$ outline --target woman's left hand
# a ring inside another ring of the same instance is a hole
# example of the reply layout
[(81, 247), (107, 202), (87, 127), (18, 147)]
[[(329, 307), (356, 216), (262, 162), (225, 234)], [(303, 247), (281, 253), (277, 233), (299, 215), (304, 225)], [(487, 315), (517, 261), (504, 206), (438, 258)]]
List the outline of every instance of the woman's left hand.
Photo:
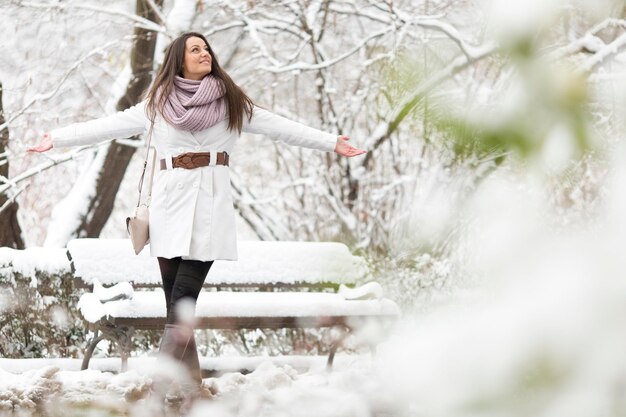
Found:
[(359, 149), (354, 147), (348, 143), (349, 137), (343, 135), (339, 135), (337, 139), (335, 150), (335, 152), (343, 156), (351, 157), (363, 154), (367, 152), (367, 151)]

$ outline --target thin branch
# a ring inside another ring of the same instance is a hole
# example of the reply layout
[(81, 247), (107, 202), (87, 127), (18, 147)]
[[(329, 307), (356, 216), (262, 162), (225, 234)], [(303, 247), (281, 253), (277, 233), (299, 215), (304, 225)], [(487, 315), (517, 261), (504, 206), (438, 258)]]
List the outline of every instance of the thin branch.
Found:
[(312, 71), (330, 67), (354, 54), (366, 45), (372, 40), (383, 36), (392, 31), (395, 28), (388, 27), (365, 38), (361, 43), (345, 53), (337, 57), (326, 60), (318, 64), (298, 63), (280, 67), (275, 66), (273, 67), (261, 66), (260, 69), (275, 73), (280, 73), (292, 71)]
[[(375, 14), (366, 9), (360, 8), (353, 4), (350, 4), (350, 7), (343, 7), (335, 3), (331, 3), (330, 10), (336, 13), (364, 18), (380, 23), (387, 24), (392, 24), (393, 20), (389, 18), (389, 11), (385, 11), (385, 13)], [(427, 19), (433, 19), (444, 18), (443, 14), (438, 15), (413, 15), (411, 20), (424, 18)]]
[(202, 33), (205, 37), (210, 38), (213, 34), (228, 30), (232, 28), (241, 27), (245, 27), (245, 23), (240, 21), (234, 21), (218, 26), (208, 31)]
[(251, 38), (257, 45), (262, 55), (275, 66), (280, 66), (280, 62), (270, 55), (265, 45), (258, 35), (257, 26), (254, 21), (248, 18), (244, 15), (240, 16), (246, 25), (246, 28)]
[(323, 176), (327, 184), (327, 188), (328, 192), (322, 194), (327, 200), (329, 204), (332, 209), (339, 217), (342, 222), (346, 225), (347, 229), (353, 231), (356, 227), (358, 223), (357, 219), (354, 213), (350, 212), (345, 205), (341, 201), (338, 197), (333, 189), (333, 182), (327, 174)]
[(447, 35), (452, 41), (456, 43), (469, 60), (474, 59), (476, 55), (480, 53), (480, 49), (469, 45), (463, 40), (461, 35), (456, 28), (447, 23), (431, 19), (427, 19), (423, 20), (418, 20), (413, 22), (412, 24), (426, 28), (440, 31)]
[(17, 187), (17, 183), (14, 182), (8, 178), (2, 175), (0, 175), (0, 182), (4, 184), (7, 184), (13, 187)]
[(22, 193), (25, 189), (29, 187), (30, 184), (26, 183), (28, 184), (25, 184), (19, 189), (9, 198), (7, 200), (0, 208), (0, 214), (1, 216), (2, 212), (9, 208), (15, 201), (18, 195)]
[(162, 12), (160, 8), (154, 3), (154, 0), (146, 0), (148, 4), (155, 14), (160, 24), (165, 30), (167, 33), (167, 27), (166, 20), (167, 20), (165, 16)]
[(47, 155), (48, 161), (25, 171), (11, 178), (10, 182), (0, 187), (0, 194), (4, 193), (9, 189), (16, 186), (21, 182), (34, 176), (48, 169), (61, 164), (75, 158), (79, 153), (87, 149), (95, 148), (101, 144), (95, 144), (97, 145), (92, 145), (76, 148), (76, 150), (68, 154), (58, 158), (53, 158)]
[(148, 19), (129, 13), (120, 10), (110, 9), (88, 5), (71, 3), (73, 4), (55, 3), (53, 4), (39, 3), (27, 1), (18, 1), (17, 5), (34, 8), (45, 9), (71, 10), (74, 9), (85, 10), (112, 15), (124, 17), (136, 23), (134, 27), (138, 27), (150, 31), (167, 34), (165, 28)]

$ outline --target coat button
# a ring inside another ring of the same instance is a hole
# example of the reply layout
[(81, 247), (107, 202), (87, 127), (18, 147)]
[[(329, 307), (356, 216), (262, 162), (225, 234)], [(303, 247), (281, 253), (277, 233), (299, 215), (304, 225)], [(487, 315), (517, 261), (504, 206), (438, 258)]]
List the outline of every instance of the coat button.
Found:
[(193, 185), (193, 187), (198, 187), (199, 183), (198, 185), (198, 182), (194, 182)]
[(195, 146), (194, 148), (196, 151), (201, 149), (201, 147), (199, 146)]
[(178, 189), (179, 188), (183, 188), (183, 184), (184, 183), (180, 182), (178, 183), (177, 184)]
[(184, 148), (180, 147), (176, 149), (178, 150), (177, 151), (180, 153), (182, 153), (184, 150)]

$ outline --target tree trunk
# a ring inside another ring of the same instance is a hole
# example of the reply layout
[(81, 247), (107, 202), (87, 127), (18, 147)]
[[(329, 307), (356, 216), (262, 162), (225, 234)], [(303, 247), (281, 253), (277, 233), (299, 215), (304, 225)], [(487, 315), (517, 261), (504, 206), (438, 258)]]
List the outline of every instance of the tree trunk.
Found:
[[(135, 148), (113, 142), (108, 148), (106, 157), (99, 174), (94, 195), (79, 227), (73, 235), (84, 237), (98, 237), (109, 218), (112, 211), (117, 193), (131, 159), (137, 148)], [(153, 63), (157, 34), (140, 28), (135, 28), (134, 33), (135, 37), (131, 57), (131, 64), (132, 76), (125, 94), (117, 103), (116, 110), (122, 111), (138, 103), (141, 99), (141, 95), (151, 82)], [(158, 17), (150, 7), (147, 0), (137, 0), (136, 7), (136, 14), (153, 21), (157, 21)], [(155, 4), (160, 7), (163, 1), (155, 0)]]
[[(17, 201), (8, 202), (10, 198), (7, 194), (0, 194), (0, 247), (8, 247), (16, 249), (24, 249), (24, 241), (22, 236), (22, 232), (17, 219), (18, 204)], [(8, 127), (0, 131), (0, 155), (5, 153), (7, 149), (9, 140), (9, 133)], [(8, 157), (0, 158), (0, 176), (8, 179), (9, 173), (9, 164)], [(5, 123), (2, 101), (2, 85), (0, 82), (0, 125)], [(6, 163), (2, 163), (6, 159)]]

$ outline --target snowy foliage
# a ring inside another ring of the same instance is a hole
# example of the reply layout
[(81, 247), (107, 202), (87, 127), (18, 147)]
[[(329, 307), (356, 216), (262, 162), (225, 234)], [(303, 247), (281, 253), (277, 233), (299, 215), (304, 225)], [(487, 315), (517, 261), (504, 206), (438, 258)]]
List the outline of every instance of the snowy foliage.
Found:
[(69, 263), (63, 249), (49, 250), (37, 248), (21, 251), (0, 247), (0, 285), (3, 295), (2, 315), (0, 313), (0, 355), (4, 357), (23, 357), (62, 356), (74, 357), (79, 354), (84, 338), (83, 326), (76, 310), (78, 295), (74, 290)]

